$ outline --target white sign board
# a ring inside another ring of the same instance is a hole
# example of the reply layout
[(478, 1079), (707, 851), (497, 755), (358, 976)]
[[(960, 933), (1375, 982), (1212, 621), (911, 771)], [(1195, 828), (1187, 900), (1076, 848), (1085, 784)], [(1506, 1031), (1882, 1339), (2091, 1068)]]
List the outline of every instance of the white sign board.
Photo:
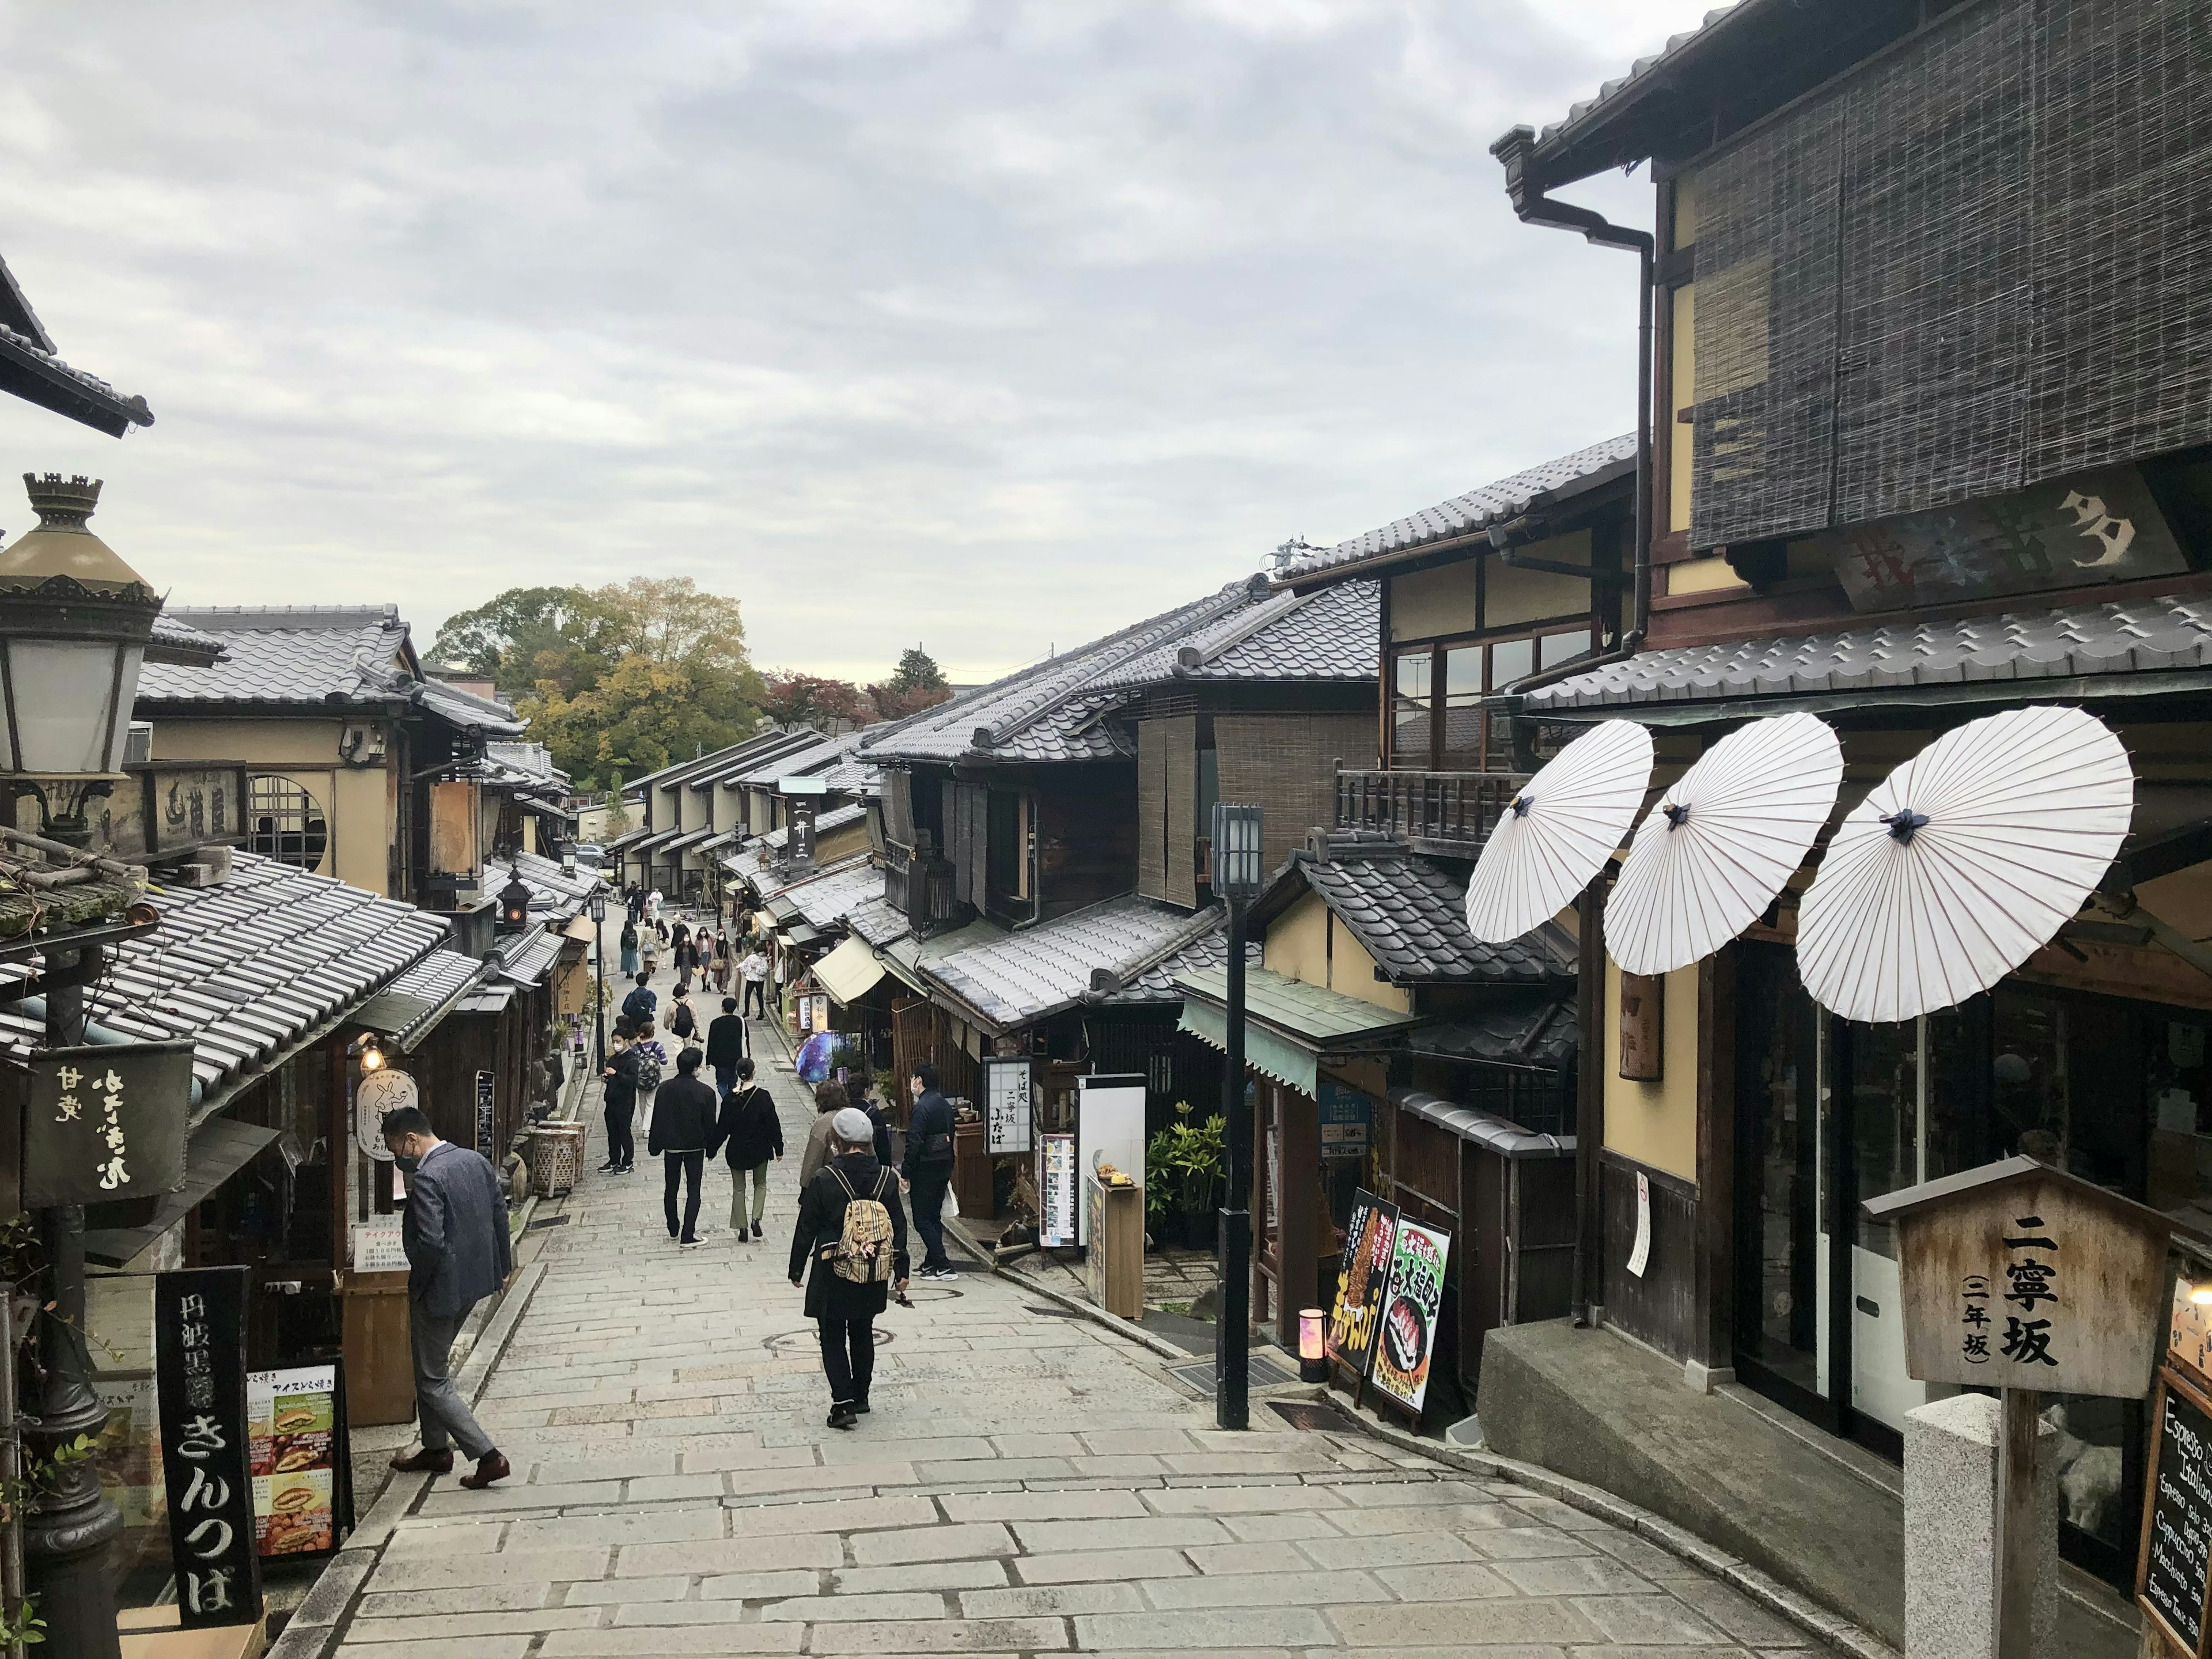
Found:
[(387, 1068), (371, 1073), (362, 1080), (356, 1092), (355, 1130), (357, 1146), (374, 1159), (389, 1162), (393, 1157), (381, 1133), (382, 1118), (392, 1110), (419, 1104), (419, 1091), (411, 1075)]
[(1028, 1152), (1031, 1143), (1032, 1100), (1032, 1070), (1028, 1058), (994, 1059), (986, 1060), (988, 1150), (993, 1155)]
[(1632, 1247), (1626, 1265), (1630, 1274), (1641, 1278), (1648, 1267), (1652, 1231), (1650, 1184), (1648, 1174), (1639, 1171), (1637, 1177), (1638, 1188), (1637, 1226)]
[[(1146, 1079), (1141, 1073), (1079, 1078), (1078, 1170), (1087, 1178), (1104, 1162), (1127, 1174), (1141, 1187), (1146, 1178)], [(1078, 1213), (1079, 1243), (1089, 1243), (1087, 1218)]]
[(1064, 1247), (1076, 1243), (1078, 1191), (1075, 1136), (1063, 1133), (1048, 1133), (1041, 1137), (1038, 1150), (1039, 1243), (1045, 1247)]
[(403, 1217), (395, 1214), (352, 1224), (350, 1231), (350, 1260), (352, 1271), (358, 1273), (405, 1271), (409, 1267), (402, 1237)]

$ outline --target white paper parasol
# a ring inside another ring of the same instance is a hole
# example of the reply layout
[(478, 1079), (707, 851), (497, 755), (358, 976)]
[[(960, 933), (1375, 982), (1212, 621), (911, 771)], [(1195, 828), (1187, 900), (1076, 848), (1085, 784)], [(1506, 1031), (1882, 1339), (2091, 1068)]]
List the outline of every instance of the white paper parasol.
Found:
[(1528, 781), (1488, 837), (1471, 878), (1468, 898), (1468, 925), (1479, 941), (1500, 944), (1518, 938), (1564, 909), (1603, 866), (1624, 837), (1648, 787), (1653, 760), (1653, 741), (1644, 726), (1628, 721), (1612, 720), (1575, 739)]
[(2133, 772), (2119, 740), (2096, 718), (2077, 708), (2035, 706), (1978, 720), (1946, 735), (1893, 772), (1840, 825), (1799, 912), (1798, 964), (1806, 989), (1822, 1005), (1853, 1020), (1894, 1022), (1955, 1005), (1996, 982), (2057, 933), (2104, 874), (2130, 828), (2133, 800)]
[(1639, 827), (1605, 913), (1605, 944), (1623, 970), (1636, 975), (1662, 975), (1695, 962), (1735, 937), (1765, 908), (1801, 864), (1834, 804), (1844, 769), (1840, 745), (1830, 726), (1808, 713), (1755, 721), (1721, 740), (1672, 786)]

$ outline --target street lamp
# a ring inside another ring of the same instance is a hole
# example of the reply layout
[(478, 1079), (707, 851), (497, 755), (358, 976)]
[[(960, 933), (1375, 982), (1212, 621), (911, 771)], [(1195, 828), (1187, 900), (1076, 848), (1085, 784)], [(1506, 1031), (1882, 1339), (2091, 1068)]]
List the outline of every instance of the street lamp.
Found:
[(510, 880), (502, 889), (499, 897), (501, 927), (510, 930), (527, 927), (532, 888), (520, 878), (517, 865), (511, 867)]
[(1247, 907), (1260, 893), (1262, 879), (1261, 808), (1217, 801), (1212, 815), (1211, 886), (1227, 908), (1225, 1162), (1227, 1192), (1218, 1218), (1216, 1355), (1216, 1425), (1225, 1430), (1248, 1427), (1251, 1222), (1249, 1211), (1254, 1130), (1245, 1084), (1245, 918)]
[[(25, 474), (25, 485), (40, 524), (0, 552), (0, 822), (15, 824), (22, 796), (38, 800), (43, 831), (69, 846), (86, 848), (94, 837), (88, 805), (108, 794), (118, 780), (142, 662), (161, 601), (139, 574), (85, 526), (99, 501), (99, 480)], [(109, 1548), (124, 1525), (120, 1510), (103, 1494), (91, 1459), (68, 1461), (37, 1495), (21, 1528), (25, 1564), (55, 1651), (90, 1659), (111, 1659), (119, 1652)], [(44, 1461), (82, 1436), (99, 1437), (108, 1415), (92, 1387), (85, 1330), (84, 1207), (42, 1208), (38, 1221), (49, 1275), (39, 1328), (42, 1370), (36, 1426), (25, 1433), (28, 1450)], [(84, 981), (98, 973), (99, 949), (46, 951), (47, 1048), (75, 1047), (85, 1042)]]
[(598, 992), (595, 1011), (597, 1062), (599, 1069), (603, 1073), (605, 1066), (605, 1020), (606, 991), (604, 955), (604, 926), (607, 908), (607, 890), (604, 880), (592, 887), (588, 902), (588, 912), (594, 924), (593, 953), (596, 968)]

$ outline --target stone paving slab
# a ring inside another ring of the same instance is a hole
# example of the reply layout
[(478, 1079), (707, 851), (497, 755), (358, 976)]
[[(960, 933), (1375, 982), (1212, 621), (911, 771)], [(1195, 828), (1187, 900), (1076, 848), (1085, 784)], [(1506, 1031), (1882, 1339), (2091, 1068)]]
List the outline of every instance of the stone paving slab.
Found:
[[(1030, 1315), (1021, 1285), (981, 1273), (927, 1287), (880, 1320), (873, 1413), (849, 1434), (830, 1430), (812, 1330), (781, 1273), (796, 1204), (794, 1159), (774, 1171), (764, 1249), (726, 1234), (727, 1170), (708, 1171), (700, 1251), (679, 1252), (664, 1233), (658, 1180), (586, 1175), (538, 1254), (544, 1278), (491, 1376), (482, 1415), (519, 1472), (488, 1494), (437, 1480), (391, 1496), (388, 1545), (349, 1553), (311, 1605), (336, 1634), (337, 1659), (652, 1659), (662, 1655), (1020, 1656), (1075, 1652), (1248, 1659), (1343, 1651), (1492, 1659), (1746, 1659), (1808, 1650), (1802, 1632), (1707, 1572), (1606, 1519), (1350, 1431), (1297, 1431), (1259, 1409), (1252, 1432), (1226, 1433), (1156, 1356), (1090, 1322)], [(790, 1146), (803, 1139), (811, 1109), (787, 1074), (768, 1068)], [(599, 1133), (597, 1094), (586, 1093), (584, 1118)]]

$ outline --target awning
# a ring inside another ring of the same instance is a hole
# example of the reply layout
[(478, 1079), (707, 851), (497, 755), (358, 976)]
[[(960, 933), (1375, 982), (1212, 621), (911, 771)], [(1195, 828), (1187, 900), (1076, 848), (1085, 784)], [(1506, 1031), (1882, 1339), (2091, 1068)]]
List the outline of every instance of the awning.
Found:
[(564, 938), (589, 942), (596, 937), (599, 926), (586, 915), (580, 915), (571, 919), (562, 931)]
[[(1414, 1017), (1261, 969), (1246, 970), (1244, 1050), (1248, 1065), (1311, 1097), (1317, 1092), (1319, 1060), (1324, 1054), (1365, 1052), (1395, 1046), (1403, 1032), (1419, 1023)], [(1226, 964), (1177, 975), (1174, 982), (1184, 994), (1180, 1027), (1225, 1053), (1227, 1046)]]
[(161, 1195), (152, 1221), (144, 1226), (127, 1229), (88, 1231), (83, 1236), (87, 1258), (105, 1266), (122, 1267), (204, 1201), (278, 1137), (278, 1131), (217, 1115), (191, 1133), (185, 1147), (185, 1179), (182, 1189)]
[(861, 997), (882, 978), (885, 970), (863, 940), (848, 937), (812, 966), (811, 971), (817, 981), (841, 1005), (848, 1005)]

